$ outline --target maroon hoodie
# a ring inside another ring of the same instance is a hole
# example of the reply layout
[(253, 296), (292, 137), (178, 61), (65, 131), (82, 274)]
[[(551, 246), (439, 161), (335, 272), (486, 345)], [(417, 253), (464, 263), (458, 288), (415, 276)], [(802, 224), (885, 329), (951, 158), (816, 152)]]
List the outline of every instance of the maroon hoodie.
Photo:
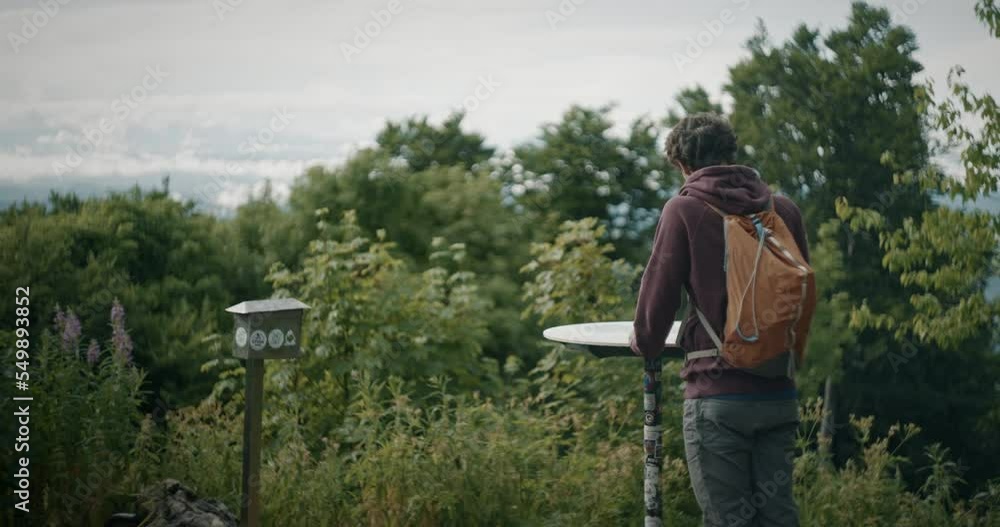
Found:
[[(663, 343), (681, 302), (681, 293), (686, 287), (718, 335), (724, 330), (727, 304), (726, 280), (723, 268), (724, 246), (722, 218), (704, 203), (710, 203), (725, 213), (748, 214), (761, 211), (768, 206), (772, 193), (756, 171), (743, 165), (721, 165), (703, 168), (689, 175), (679, 193), (665, 204), (655, 233), (651, 255), (644, 271), (636, 309), (632, 347), (634, 353), (647, 357), (658, 356), (663, 350)], [(751, 396), (794, 392), (794, 380), (786, 378), (768, 379), (733, 368), (718, 357), (690, 360), (680, 372), (685, 382), (685, 399), (719, 395)], [(810, 259), (801, 212), (789, 198), (774, 195), (775, 210), (789, 228), (805, 259)], [(681, 348), (687, 352), (714, 348), (712, 341), (692, 310), (685, 320), (679, 342)]]

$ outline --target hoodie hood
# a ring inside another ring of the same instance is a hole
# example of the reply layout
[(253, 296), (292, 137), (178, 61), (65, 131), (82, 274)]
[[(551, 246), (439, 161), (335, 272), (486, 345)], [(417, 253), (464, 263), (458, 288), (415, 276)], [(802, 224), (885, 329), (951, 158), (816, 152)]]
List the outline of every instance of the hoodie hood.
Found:
[(702, 168), (689, 175), (678, 194), (690, 196), (703, 200), (729, 214), (751, 214), (766, 209), (771, 198), (771, 191), (755, 169), (741, 165), (716, 165)]

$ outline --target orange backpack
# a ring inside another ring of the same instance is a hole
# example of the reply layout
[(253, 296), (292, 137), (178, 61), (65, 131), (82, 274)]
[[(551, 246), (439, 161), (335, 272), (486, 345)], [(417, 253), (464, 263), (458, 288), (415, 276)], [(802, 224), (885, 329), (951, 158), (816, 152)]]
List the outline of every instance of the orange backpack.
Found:
[(774, 209), (773, 197), (767, 209), (751, 215), (725, 214), (711, 204), (705, 203), (723, 218), (725, 249), (723, 267), (725, 272), (728, 301), (724, 339), (720, 339), (701, 310), (692, 304), (701, 323), (717, 348), (687, 353), (687, 359), (720, 356), (732, 366), (766, 377), (793, 376), (797, 364), (802, 364), (810, 323), (815, 309), (816, 299), (814, 272), (802, 255), (790, 231)]

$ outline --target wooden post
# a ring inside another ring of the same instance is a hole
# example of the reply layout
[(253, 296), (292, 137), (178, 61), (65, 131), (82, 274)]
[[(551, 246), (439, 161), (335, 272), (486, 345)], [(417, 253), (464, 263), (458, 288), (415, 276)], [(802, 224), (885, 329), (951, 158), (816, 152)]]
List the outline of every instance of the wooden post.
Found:
[(662, 362), (659, 357), (655, 359), (645, 359), (643, 383), (644, 395), (643, 403), (644, 413), (643, 433), (645, 458), (644, 469), (644, 495), (645, 517), (644, 527), (662, 527), (662, 499), (660, 481), (660, 474), (662, 466), (662, 433), (660, 405), (662, 392), (661, 387)]
[(234, 356), (245, 361), (246, 383), (240, 513), (240, 527), (259, 527), (261, 523), (260, 479), (263, 393), (264, 361), (276, 359), (294, 359), (302, 355), (300, 344), (302, 333), (303, 312), (310, 307), (294, 298), (247, 301), (228, 307), (225, 311), (234, 315)]
[(243, 461), (241, 510), (240, 527), (260, 527), (260, 471), (264, 360), (251, 358), (246, 361), (246, 386)]
[(835, 426), (835, 415), (834, 384), (831, 376), (828, 375), (825, 380), (825, 385), (823, 401), (823, 410), (820, 433), (820, 439), (819, 443), (820, 451), (824, 454), (829, 454), (832, 450), (832, 442), (834, 438)]

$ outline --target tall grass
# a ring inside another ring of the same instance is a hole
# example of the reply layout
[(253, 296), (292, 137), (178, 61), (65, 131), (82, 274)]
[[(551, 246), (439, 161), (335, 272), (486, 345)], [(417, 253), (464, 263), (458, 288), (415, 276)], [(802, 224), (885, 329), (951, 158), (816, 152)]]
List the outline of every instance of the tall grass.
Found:
[[(428, 379), (418, 391), (396, 376), (383, 380), (356, 375), (344, 425), (316, 441), (302, 437), (299, 410), (281, 399), (266, 408), (262, 489), (265, 525), (478, 526), (637, 525), (642, 520), (640, 411), (627, 395), (636, 383), (628, 382), (632, 364), (570, 359), (555, 353), (556, 360), (510, 383), (510, 395), (498, 400), (473, 393), (454, 393), (442, 378)], [(227, 401), (212, 400), (168, 414), (165, 428), (140, 419), (142, 372), (109, 355), (94, 365), (48, 338), (39, 359), (48, 374), (37, 382), (55, 395), (37, 415), (38, 449), (32, 461), (45, 468), (35, 479), (47, 525), (99, 525), (114, 507), (124, 508), (122, 497), (162, 478), (177, 478), (204, 496), (219, 498), (238, 511), (240, 473), (242, 412), (239, 396)], [(956, 499), (954, 490), (961, 473), (942, 448), (930, 449), (931, 467), (918, 491), (909, 491), (898, 469), (908, 461), (895, 452), (919, 431), (913, 426), (893, 427), (886, 437), (871, 436), (872, 418), (854, 418), (849, 426), (865, 446), (860, 457), (837, 469), (816, 445), (814, 433), (821, 409), (816, 401), (805, 404), (794, 483), (804, 525), (991, 526), (1000, 523), (1000, 485), (992, 484), (968, 502)], [(680, 419), (667, 408), (667, 456), (662, 474), (666, 517), (670, 525), (699, 526), (700, 514), (690, 489), (677, 429), (670, 424)], [(666, 400), (675, 407), (680, 393), (668, 385)], [(594, 383), (605, 383), (607, 397), (593, 397)]]
[[(641, 475), (642, 455), (635, 407), (616, 416), (571, 409), (545, 410), (535, 396), (502, 401), (449, 394), (439, 379), (433, 381), (433, 396), (414, 401), (397, 378), (383, 382), (361, 378), (350, 408), (350, 425), (333, 436), (319, 452), (310, 451), (303, 438), (292, 435), (268, 444), (262, 476), (266, 525), (469, 526), (638, 525), (642, 520)], [(921, 492), (909, 492), (896, 469), (906, 461), (893, 452), (919, 431), (913, 426), (896, 427), (885, 437), (870, 437), (871, 418), (853, 419), (851, 428), (866, 445), (861, 456), (839, 470), (815, 447), (814, 425), (820, 417), (818, 402), (803, 406), (804, 421), (796, 464), (796, 492), (804, 525), (827, 526), (886, 525), (919, 526), (996, 526), (997, 490), (994, 486), (969, 503), (951, 500), (955, 473), (943, 456)], [(239, 412), (214, 403), (173, 414), (161, 470), (163, 477), (179, 477), (202, 493), (222, 498), (234, 509), (238, 501)], [(700, 514), (691, 492), (681, 452), (668, 452), (663, 473), (666, 516), (671, 525), (700, 525)], [(289, 409), (275, 408), (267, 436), (273, 439), (281, 426), (294, 426)], [(596, 427), (605, 430), (601, 438), (588, 433)]]

